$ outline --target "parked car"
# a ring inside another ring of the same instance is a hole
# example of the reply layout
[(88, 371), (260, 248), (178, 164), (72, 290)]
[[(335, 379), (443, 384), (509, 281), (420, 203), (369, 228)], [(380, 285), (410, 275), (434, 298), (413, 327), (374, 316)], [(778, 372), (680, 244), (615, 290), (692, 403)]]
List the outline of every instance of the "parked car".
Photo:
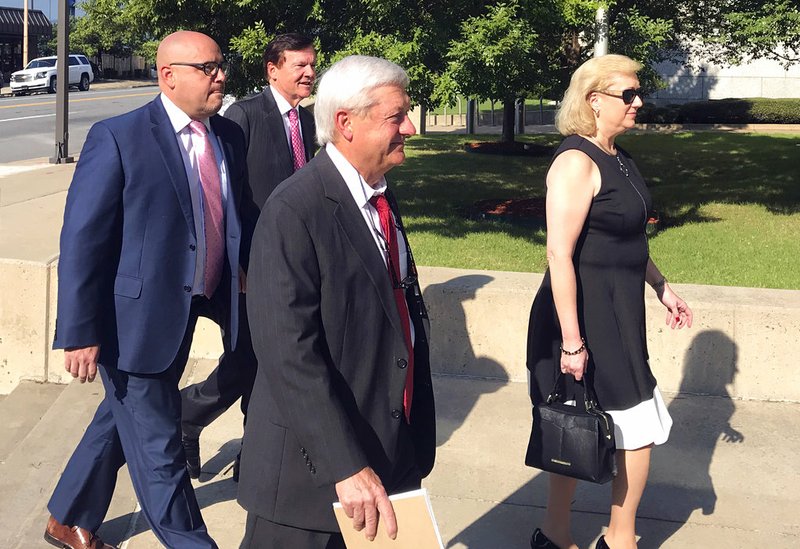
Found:
[[(15, 95), (20, 95), (39, 90), (46, 90), (50, 93), (55, 93), (57, 85), (57, 73), (56, 68), (57, 60), (55, 56), (32, 59), (23, 70), (12, 73), (10, 80), (11, 91)], [(89, 61), (84, 55), (69, 54), (69, 85), (77, 87), (80, 91), (87, 91), (90, 87), (90, 83), (94, 81), (94, 74)]]

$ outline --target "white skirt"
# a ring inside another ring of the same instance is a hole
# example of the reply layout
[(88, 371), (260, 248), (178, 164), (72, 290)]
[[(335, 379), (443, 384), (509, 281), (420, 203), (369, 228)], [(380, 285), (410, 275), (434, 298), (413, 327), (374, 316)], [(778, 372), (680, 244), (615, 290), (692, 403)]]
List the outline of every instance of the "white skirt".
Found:
[(615, 440), (617, 449), (634, 450), (653, 444), (658, 445), (665, 443), (668, 439), (673, 422), (658, 387), (654, 387), (653, 398), (638, 404), (631, 408), (623, 410), (604, 410), (612, 416), (615, 426)]

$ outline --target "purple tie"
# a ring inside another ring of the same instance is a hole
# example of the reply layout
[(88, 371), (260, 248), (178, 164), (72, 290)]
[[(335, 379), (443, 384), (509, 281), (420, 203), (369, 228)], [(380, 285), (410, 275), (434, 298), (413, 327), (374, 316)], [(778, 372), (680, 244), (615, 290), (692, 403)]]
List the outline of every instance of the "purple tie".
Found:
[(224, 252), (224, 224), (219, 170), (212, 145), (209, 139), (206, 126), (200, 121), (195, 120), (190, 123), (190, 129), (202, 138), (201, 143), (196, 149), (196, 154), (203, 193), (203, 200), (205, 243), (206, 250), (204, 280), (204, 295), (210, 298), (219, 284), (222, 275)]
[(298, 170), (306, 164), (306, 160), (304, 146), (300, 133), (298, 114), (296, 109), (293, 108), (288, 111), (288, 116), (290, 124), (290, 136), (294, 160), (293, 165), (294, 171)]

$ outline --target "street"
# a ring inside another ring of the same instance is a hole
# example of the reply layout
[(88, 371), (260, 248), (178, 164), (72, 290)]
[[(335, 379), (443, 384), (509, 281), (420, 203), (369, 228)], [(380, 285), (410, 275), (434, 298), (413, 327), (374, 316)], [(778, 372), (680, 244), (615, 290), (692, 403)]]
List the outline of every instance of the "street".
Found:
[[(55, 134), (56, 113), (55, 94), (35, 94), (27, 96), (0, 98), (0, 163), (53, 156), (55, 149)], [(69, 91), (69, 154), (73, 156), (80, 152), (91, 125), (100, 120), (129, 111), (148, 102), (155, 97), (158, 92), (157, 86), (125, 89), (92, 90), (85, 92)]]

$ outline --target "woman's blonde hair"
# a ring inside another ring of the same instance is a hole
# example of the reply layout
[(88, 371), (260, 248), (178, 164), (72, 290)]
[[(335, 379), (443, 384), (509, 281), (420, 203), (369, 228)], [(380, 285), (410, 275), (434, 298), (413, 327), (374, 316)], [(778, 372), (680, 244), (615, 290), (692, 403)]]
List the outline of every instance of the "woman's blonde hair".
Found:
[(595, 116), (587, 100), (589, 95), (594, 91), (606, 90), (610, 87), (615, 76), (636, 74), (642, 68), (642, 64), (623, 55), (610, 54), (587, 60), (572, 75), (569, 86), (555, 116), (555, 125), (559, 132), (565, 136), (576, 134), (593, 135), (596, 131), (596, 125)]

